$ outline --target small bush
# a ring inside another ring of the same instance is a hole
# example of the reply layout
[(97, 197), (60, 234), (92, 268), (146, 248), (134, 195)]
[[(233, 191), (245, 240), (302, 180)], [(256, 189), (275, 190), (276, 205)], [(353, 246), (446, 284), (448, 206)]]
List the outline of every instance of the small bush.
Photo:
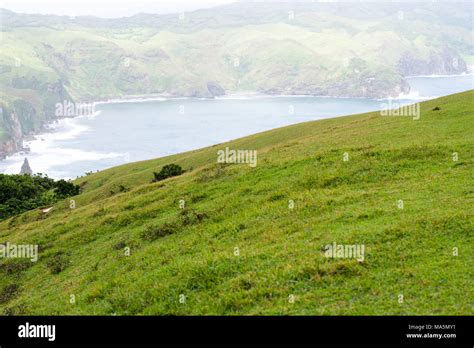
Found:
[(202, 222), (205, 219), (209, 217), (206, 213), (196, 212), (193, 210), (184, 209), (180, 212), (179, 217), (182, 225), (184, 226), (191, 225)]
[(19, 316), (26, 315), (27, 313), (27, 308), (24, 304), (21, 304), (9, 307), (8, 307), (4, 309), (3, 314), (6, 316)]
[(274, 194), (269, 197), (269, 201), (273, 202), (276, 201), (280, 200), (286, 197), (284, 196), (286, 195), (280, 194)]
[(33, 265), (33, 263), (29, 260), (14, 260), (16, 261), (6, 262), (0, 265), (0, 271), (1, 271), (8, 275), (17, 275), (19, 274)]
[(206, 197), (207, 199), (207, 195), (206, 193), (202, 193), (200, 194), (196, 194), (191, 196), (191, 201), (192, 203), (196, 203), (205, 199)]
[(12, 299), (19, 291), (19, 286), (16, 284), (8, 284), (10, 285), (6, 285), (0, 292), (0, 304), (6, 303)]
[(142, 232), (141, 237), (143, 239), (149, 241), (153, 241), (161, 237), (172, 234), (176, 232), (177, 232), (177, 228), (175, 225), (171, 224), (165, 224), (159, 227), (153, 226), (149, 227), (144, 231)]
[(60, 251), (55, 254), (50, 260), (48, 260), (46, 265), (52, 274), (57, 274), (63, 271), (69, 264), (69, 259), (65, 253)]
[(58, 198), (62, 199), (68, 197), (78, 195), (80, 192), (80, 186), (74, 184), (65, 180), (61, 179), (55, 183), (56, 189), (55, 187), (55, 192)]
[(119, 193), (128, 192), (126, 191), (130, 190), (123, 185), (117, 185), (119, 186), (114, 186), (112, 190), (110, 190), (110, 195), (113, 195)]
[(159, 173), (155, 172), (154, 173), (154, 178), (151, 182), (157, 182), (163, 180), (167, 178), (181, 175), (183, 172), (182, 168), (178, 165), (174, 164), (170, 164), (164, 166)]
[(120, 250), (125, 248), (126, 246), (126, 245), (125, 241), (122, 241), (118, 243), (113, 246), (113, 249), (116, 250)]

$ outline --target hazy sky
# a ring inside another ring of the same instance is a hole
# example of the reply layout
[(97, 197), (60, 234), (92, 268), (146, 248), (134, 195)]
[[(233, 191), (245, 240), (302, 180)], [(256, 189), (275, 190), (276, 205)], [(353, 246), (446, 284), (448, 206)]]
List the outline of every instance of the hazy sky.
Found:
[(185, 11), (190, 11), (202, 8), (207, 8), (219, 5), (235, 2), (237, 0), (0, 0), (0, 7), (22, 13), (30, 13), (53, 14), (74, 16), (91, 15), (101, 17), (117, 17), (130, 16), (140, 12), (151, 13), (173, 13)]

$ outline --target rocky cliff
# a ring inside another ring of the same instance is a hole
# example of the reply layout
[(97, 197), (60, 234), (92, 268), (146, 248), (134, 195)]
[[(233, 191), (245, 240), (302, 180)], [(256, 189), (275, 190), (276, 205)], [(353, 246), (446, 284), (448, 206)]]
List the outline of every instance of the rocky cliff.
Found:
[(466, 63), (457, 52), (453, 52), (455, 51), (445, 48), (439, 53), (432, 52), (427, 60), (423, 60), (415, 57), (412, 53), (408, 52), (404, 53), (397, 64), (398, 71), (404, 76), (429, 75), (435, 74), (440, 75), (458, 74), (469, 71)]
[(40, 81), (34, 75), (32, 78), (22, 77), (14, 79), (12, 83), (14, 87), (10, 89), (12, 96), (8, 102), (2, 102), (0, 105), (2, 111), (0, 116), (1, 120), (0, 125), (8, 135), (4, 139), (0, 140), (0, 158), (3, 158), (10, 154), (23, 150), (23, 139), (27, 136), (43, 130), (45, 125), (56, 119), (55, 110), (55, 105), (71, 98), (65, 88), (62, 81), (48, 82)]
[(2, 110), (3, 123), (6, 129), (8, 135), (7, 139), (0, 141), (0, 159), (4, 158), (8, 155), (18, 151), (22, 149), (23, 136), (23, 132), (17, 115), (9, 109), (2, 106), (1, 108)]

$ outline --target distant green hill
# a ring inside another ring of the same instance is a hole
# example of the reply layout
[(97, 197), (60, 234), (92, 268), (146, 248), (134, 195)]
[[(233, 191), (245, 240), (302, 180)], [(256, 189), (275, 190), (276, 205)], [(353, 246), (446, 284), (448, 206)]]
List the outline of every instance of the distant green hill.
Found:
[[(83, 193), (75, 197), (75, 208), (71, 209), (69, 200), (56, 204), (51, 212), (31, 211), (0, 223), (0, 243), (40, 244), (39, 262), (10, 259), (0, 261), (0, 309), (5, 314), (104, 314), (108, 315), (195, 314), (383, 315), (387, 314), (444, 315), (472, 314), (472, 299), (468, 295), (473, 288), (474, 250), (473, 220), (474, 90), (422, 103), (420, 118), (382, 116), (377, 112), (305, 123), (269, 131), (211, 147), (154, 160), (132, 163), (80, 178), (75, 182), (83, 187)], [(258, 165), (216, 163), (218, 151), (226, 148), (238, 150), (258, 150)], [(333, 243), (365, 246), (364, 262), (349, 258), (326, 258), (324, 247)], [(187, 171), (179, 176), (152, 184), (153, 172), (173, 162)]]
[(244, 3), (185, 13), (180, 19), (179, 14), (163, 15), (141, 14), (127, 18), (114, 19), (17, 14), (1, 9), (2, 35), (0, 57), (0, 106), (4, 109), (0, 130), (0, 156), (19, 148), (22, 137), (41, 128), (46, 123), (55, 118), (55, 104), (64, 100), (87, 101), (125, 96), (163, 93), (173, 96), (211, 97), (220, 94), (246, 90), (272, 94), (304, 94), (355, 97), (386, 97), (409, 91), (404, 76), (419, 74), (451, 74), (467, 71), (465, 60), (471, 60), (473, 55), (471, 26), (472, 10), (469, 3), (443, 4), (434, 3), (401, 4), (333, 4), (309, 3), (305, 4), (277, 3), (272, 4)]

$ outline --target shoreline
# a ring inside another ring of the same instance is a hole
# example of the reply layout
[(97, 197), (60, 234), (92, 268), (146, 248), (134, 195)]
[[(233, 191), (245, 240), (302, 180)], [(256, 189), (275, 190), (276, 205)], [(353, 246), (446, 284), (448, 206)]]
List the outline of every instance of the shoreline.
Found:
[[(252, 91), (247, 91), (243, 90), (219, 96), (207, 97), (183, 96), (175, 96), (167, 93), (134, 95), (128, 95), (103, 99), (98, 99), (89, 103), (93, 105), (93, 113), (85, 115), (75, 115), (56, 118), (52, 119), (40, 128), (37, 132), (33, 132), (13, 141), (21, 142), (21, 145), (15, 151), (7, 152), (0, 156), (0, 161), (5, 160), (14, 155), (23, 153), (26, 157), (30, 151), (29, 147), (25, 146), (24, 141), (29, 142), (37, 139), (43, 134), (50, 134), (54, 129), (53, 125), (65, 119), (74, 119), (80, 117), (94, 117), (101, 113), (94, 109), (96, 105), (118, 104), (125, 103), (140, 103), (160, 101), (195, 100), (214, 100), (218, 101), (233, 100), (251, 100), (281, 98), (309, 98), (332, 99), (342, 99), (371, 100), (380, 102), (391, 100), (409, 100), (414, 102), (437, 98), (438, 96), (432, 96), (424, 97), (417, 94), (401, 94), (396, 97), (373, 98), (359, 97), (348, 97), (302, 94), (268, 94)], [(466, 72), (461, 74), (447, 75), (406, 76), (407, 79), (414, 78), (442, 78), (474, 76), (474, 73)], [(88, 103), (84, 101), (78, 103)]]
[[(403, 94), (401, 93), (397, 96), (375, 97), (363, 97), (341, 96), (307, 94), (268, 94), (255, 91), (250, 91), (242, 90), (232, 92), (232, 93), (209, 97), (187, 96), (176, 96), (166, 93), (135, 95), (127, 95), (119, 97), (113, 97), (106, 99), (100, 99), (90, 102), (94, 105), (101, 105), (119, 103), (147, 102), (156, 101), (163, 101), (184, 100), (188, 99), (201, 100), (252, 99), (271, 98), (301, 98), (305, 97), (318, 98), (351, 99), (384, 100), (403, 99), (404, 96), (409, 96), (409, 94)], [(440, 75), (436, 74), (426, 75), (418, 75), (402, 76), (406, 79), (419, 78), (444, 78), (474, 76), (474, 72), (467, 71), (460, 74), (456, 74)], [(433, 97), (420, 97), (419, 100), (425, 100)], [(406, 99), (414, 99), (410, 97)]]
[[(237, 91), (232, 93), (211, 97), (202, 97), (184, 96), (180, 97), (163, 95), (157, 95), (153, 94), (147, 95), (131, 95), (118, 98), (102, 99), (90, 102), (93, 105), (102, 105), (128, 103), (137, 103), (159, 101), (192, 100), (246, 100), (272, 98), (310, 98), (333, 99), (346, 99), (369, 100), (383, 101), (384, 100), (403, 99), (406, 97), (405, 99), (414, 99), (408, 95), (410, 94), (401, 94), (393, 97), (389, 96), (380, 98), (374, 97), (361, 97), (339, 96), (324, 95), (302, 94), (268, 94), (250, 91)], [(425, 100), (433, 97), (420, 97), (416, 99)], [(68, 118), (73, 118), (86, 115), (69, 116)], [(461, 75), (452, 75), (455, 76), (463, 76)]]
[(403, 77), (407, 79), (416, 78), (442, 78), (457, 77), (470, 76), (474, 76), (474, 72), (470, 72), (469, 71), (459, 74), (450, 74), (440, 75), (436, 74), (426, 75), (417, 75), (405, 76)]

